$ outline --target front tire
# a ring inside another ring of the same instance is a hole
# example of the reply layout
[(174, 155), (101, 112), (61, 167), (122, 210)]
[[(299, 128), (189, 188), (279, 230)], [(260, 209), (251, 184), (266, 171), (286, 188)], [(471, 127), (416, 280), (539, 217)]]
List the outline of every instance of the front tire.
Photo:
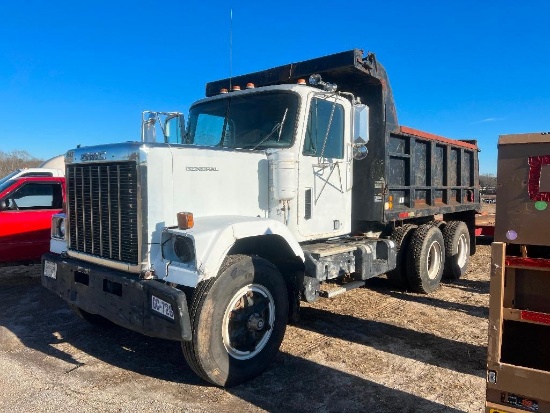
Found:
[(443, 273), (445, 258), (444, 240), (441, 231), (436, 227), (429, 224), (425, 224), (417, 228), (411, 236), (410, 247), (408, 253), (409, 284), (412, 290), (416, 292), (428, 294), (436, 290), (439, 286)]
[(239, 384), (255, 377), (264, 371), (277, 353), (285, 333), (288, 316), (288, 295), (285, 282), (276, 267), (262, 258), (238, 255), (227, 257), (220, 270), (218, 277), (201, 282), (197, 287), (193, 296), (190, 311), (192, 327), (192, 340), (182, 342), (183, 353), (189, 365), (200, 377), (218, 386), (230, 387)]

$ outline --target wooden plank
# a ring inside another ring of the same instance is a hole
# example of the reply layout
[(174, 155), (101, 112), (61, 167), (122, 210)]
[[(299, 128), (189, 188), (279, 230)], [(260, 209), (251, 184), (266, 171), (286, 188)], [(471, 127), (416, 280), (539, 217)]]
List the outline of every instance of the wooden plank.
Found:
[(548, 403), (550, 400), (550, 372), (501, 363), (497, 368), (497, 384), (488, 383), (488, 387), (502, 391), (508, 392), (537, 400), (539, 403), (544, 402)]
[(491, 247), (490, 291), (489, 308), (489, 326), (488, 349), (488, 362), (499, 364), (501, 356), (502, 332), (502, 319), (503, 321), (502, 307), (504, 295), (504, 280), (505, 268), (504, 264), (506, 243), (494, 242)]
[(518, 134), (500, 135), (498, 145), (515, 144), (545, 143), (550, 143), (550, 134), (546, 132), (542, 132), (540, 133), (526, 133)]

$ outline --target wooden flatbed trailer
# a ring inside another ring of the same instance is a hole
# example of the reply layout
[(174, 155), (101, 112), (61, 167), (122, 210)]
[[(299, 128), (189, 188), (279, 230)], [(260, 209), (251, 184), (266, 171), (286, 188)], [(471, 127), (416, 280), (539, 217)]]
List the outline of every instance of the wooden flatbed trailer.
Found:
[(486, 408), (486, 413), (519, 412), (550, 412), (550, 193), (550, 133), (533, 133), (516, 135), (502, 135), (499, 140), (498, 161), (498, 179), (495, 236), (495, 241), (492, 246), (490, 289)]

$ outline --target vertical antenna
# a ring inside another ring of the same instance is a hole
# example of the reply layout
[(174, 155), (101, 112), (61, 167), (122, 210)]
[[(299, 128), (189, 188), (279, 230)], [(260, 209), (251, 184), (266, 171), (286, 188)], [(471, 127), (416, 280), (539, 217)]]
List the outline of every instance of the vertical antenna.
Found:
[(230, 24), (229, 45), (229, 69), (230, 73), (229, 82), (229, 89), (231, 92), (232, 84), (232, 20), (233, 16), (232, 9), (230, 9)]

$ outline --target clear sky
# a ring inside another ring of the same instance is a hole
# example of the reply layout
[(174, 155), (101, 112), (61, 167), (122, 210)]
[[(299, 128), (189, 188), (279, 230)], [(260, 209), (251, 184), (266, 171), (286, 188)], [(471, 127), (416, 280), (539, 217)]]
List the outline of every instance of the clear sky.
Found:
[(480, 173), (496, 173), (496, 151), (498, 135), (511, 133), (550, 131), (550, 4), (547, 0), (375, 1), (237, 1), (112, 1), (0, 0), (1, 11), (0, 36), (0, 151), (25, 150), (37, 157), (48, 158), (65, 152), (78, 144), (89, 145), (139, 139), (142, 110), (187, 111), (192, 102), (204, 96), (204, 86), (207, 81), (228, 77), (230, 73), (230, 13), (232, 9), (232, 74), (237, 75), (356, 48), (374, 52), (388, 72), (396, 103), (400, 124), (452, 138), (478, 139), (480, 148)]

